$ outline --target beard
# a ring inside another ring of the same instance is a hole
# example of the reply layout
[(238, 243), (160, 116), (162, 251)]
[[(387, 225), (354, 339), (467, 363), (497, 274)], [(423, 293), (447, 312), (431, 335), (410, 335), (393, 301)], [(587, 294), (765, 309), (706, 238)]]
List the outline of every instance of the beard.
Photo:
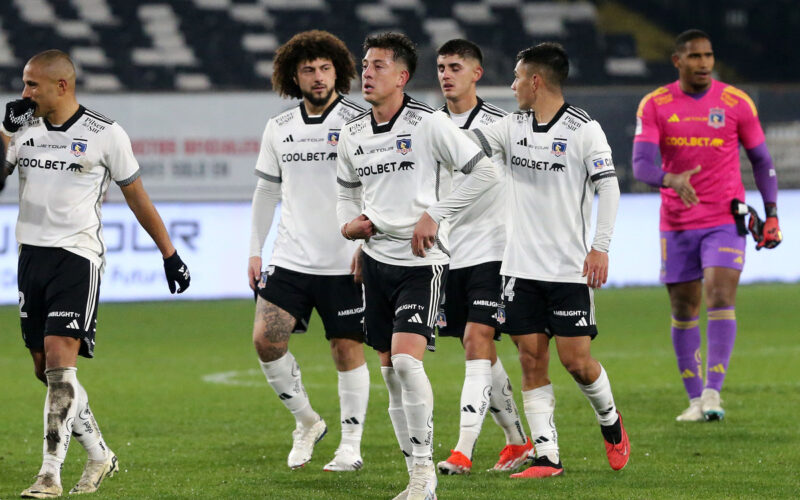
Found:
[(303, 97), (312, 105), (316, 107), (322, 106), (328, 102), (333, 92), (333, 89), (330, 89), (325, 95), (321, 97), (317, 97), (311, 92), (302, 92)]

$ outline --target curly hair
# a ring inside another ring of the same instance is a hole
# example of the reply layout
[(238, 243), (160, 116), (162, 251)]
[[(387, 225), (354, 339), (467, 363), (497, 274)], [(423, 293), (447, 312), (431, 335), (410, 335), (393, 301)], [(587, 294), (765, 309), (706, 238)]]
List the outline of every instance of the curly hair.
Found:
[(364, 40), (363, 49), (365, 53), (371, 48), (390, 50), (393, 52), (393, 61), (401, 60), (406, 66), (409, 71), (409, 81), (414, 73), (416, 68), (418, 56), (415, 44), (405, 34), (394, 32), (386, 32), (369, 36)]
[(333, 64), (336, 72), (335, 91), (340, 94), (348, 94), (352, 80), (357, 77), (354, 59), (344, 43), (338, 38), (329, 32), (320, 30), (311, 30), (296, 34), (277, 50), (273, 65), (272, 84), (275, 91), (282, 96), (296, 98), (302, 98), (302, 93), (295, 80), (298, 65), (303, 62), (319, 59), (329, 59)]

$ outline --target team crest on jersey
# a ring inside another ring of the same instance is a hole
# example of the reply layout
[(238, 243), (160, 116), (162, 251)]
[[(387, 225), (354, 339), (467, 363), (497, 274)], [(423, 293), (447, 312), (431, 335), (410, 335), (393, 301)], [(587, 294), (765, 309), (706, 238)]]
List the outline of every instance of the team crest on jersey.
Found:
[(708, 125), (713, 128), (717, 129), (725, 126), (725, 110), (722, 108), (711, 108), (709, 111), (708, 121)]
[(443, 328), (447, 326), (447, 322), (446, 317), (444, 310), (440, 309), (438, 312), (436, 320), (435, 325), (440, 328)]
[(330, 145), (335, 146), (338, 144), (339, 136), (340, 133), (339, 130), (330, 130), (327, 135), (327, 143)]
[(599, 169), (604, 167), (605, 165), (606, 167), (606, 160), (599, 158), (601, 159), (597, 159), (593, 160), (593, 165), (595, 169)]
[(85, 155), (87, 147), (87, 143), (75, 141), (71, 144), (70, 148), (72, 155), (76, 157), (80, 157)]
[(554, 156), (559, 157), (565, 155), (566, 153), (567, 144), (566, 141), (557, 140), (552, 143), (551, 152)]
[(396, 144), (397, 152), (404, 155), (412, 151), (411, 146), (411, 138), (405, 138), (401, 139), (397, 139)]

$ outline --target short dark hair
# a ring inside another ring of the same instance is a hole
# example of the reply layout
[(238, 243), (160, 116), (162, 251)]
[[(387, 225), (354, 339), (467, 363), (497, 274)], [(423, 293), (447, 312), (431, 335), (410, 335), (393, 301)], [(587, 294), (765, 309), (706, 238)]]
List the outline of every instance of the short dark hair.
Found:
[(687, 43), (693, 40), (700, 39), (707, 39), (710, 43), (711, 39), (710, 36), (705, 32), (701, 30), (697, 29), (689, 29), (678, 35), (679, 36), (675, 39), (674, 50), (675, 54), (684, 50)]
[(348, 94), (352, 80), (357, 77), (354, 59), (344, 43), (339, 38), (326, 31), (312, 30), (296, 34), (288, 41), (278, 49), (274, 58), (272, 80), (273, 89), (280, 95), (295, 98), (302, 98), (302, 92), (295, 80), (298, 65), (303, 62), (319, 59), (329, 59), (333, 64), (336, 72), (335, 91), (340, 94)]
[(559, 87), (561, 87), (568, 77), (569, 71), (569, 62), (567, 52), (561, 44), (554, 42), (545, 42), (518, 52), (516, 60), (521, 61), (525, 64), (531, 64), (545, 70), (548, 74), (548, 80)]
[(413, 41), (404, 34), (395, 32), (386, 32), (381, 34), (371, 35), (366, 38), (363, 45), (363, 49), (365, 53), (371, 48), (385, 49), (393, 51), (393, 61), (401, 60), (407, 67), (409, 74), (409, 80), (413, 75), (416, 68), (418, 56), (416, 46)]
[(465, 59), (470, 58), (477, 60), (479, 64), (482, 64), (483, 57), (482, 52), (478, 45), (466, 39), (451, 39), (443, 44), (437, 51), (437, 55), (442, 56), (457, 55)]

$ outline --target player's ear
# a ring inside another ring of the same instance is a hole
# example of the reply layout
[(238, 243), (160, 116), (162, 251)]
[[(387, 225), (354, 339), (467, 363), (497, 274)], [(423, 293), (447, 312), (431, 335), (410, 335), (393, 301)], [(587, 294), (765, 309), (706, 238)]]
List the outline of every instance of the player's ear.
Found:
[(410, 79), (410, 73), (407, 69), (403, 69), (402, 71), (401, 69), (399, 76), (398, 85), (399, 87), (403, 87), (407, 84)]
[(474, 70), (474, 82), (475, 82), (479, 81), (482, 77), (484, 73), (484, 71), (481, 65), (477, 65)]
[(674, 52), (671, 57), (671, 60), (675, 68), (679, 68), (679, 65), (680, 55), (678, 52)]
[(62, 95), (66, 94), (70, 87), (70, 86), (69, 82), (65, 79), (60, 79), (57, 81), (58, 95)]

